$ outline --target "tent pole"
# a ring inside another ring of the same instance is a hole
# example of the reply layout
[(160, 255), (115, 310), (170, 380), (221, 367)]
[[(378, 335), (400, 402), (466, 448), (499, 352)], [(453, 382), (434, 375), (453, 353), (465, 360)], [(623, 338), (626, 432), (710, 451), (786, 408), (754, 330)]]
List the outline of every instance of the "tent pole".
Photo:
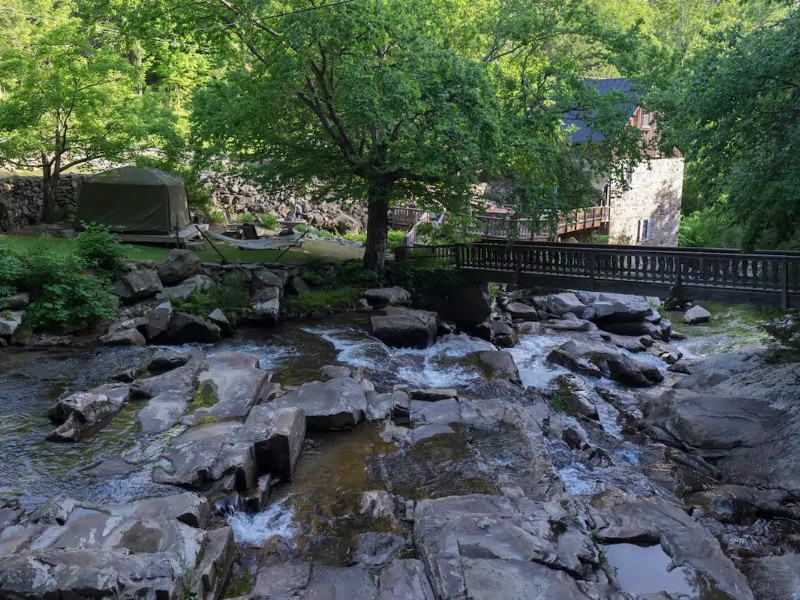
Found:
[(210, 239), (210, 238), (206, 236), (204, 232), (199, 226), (195, 225), (196, 228), (203, 238), (208, 242), (221, 258), (221, 264), (229, 264), (229, 262), (216, 246)]

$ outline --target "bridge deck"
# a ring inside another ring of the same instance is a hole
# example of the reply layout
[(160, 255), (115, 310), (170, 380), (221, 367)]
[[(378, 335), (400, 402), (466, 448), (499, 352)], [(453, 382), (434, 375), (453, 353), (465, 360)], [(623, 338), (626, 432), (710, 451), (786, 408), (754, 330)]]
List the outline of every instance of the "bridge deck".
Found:
[(445, 246), (422, 246), (398, 249), (397, 260), (425, 257), (453, 265), (466, 275), (479, 280), (533, 287), (551, 287), (661, 296), (678, 296), (690, 299), (774, 305), (785, 308), (800, 307), (800, 253), (744, 253), (733, 250), (678, 249), (674, 248), (556, 244), (530, 242), (515, 244), (485, 243)]

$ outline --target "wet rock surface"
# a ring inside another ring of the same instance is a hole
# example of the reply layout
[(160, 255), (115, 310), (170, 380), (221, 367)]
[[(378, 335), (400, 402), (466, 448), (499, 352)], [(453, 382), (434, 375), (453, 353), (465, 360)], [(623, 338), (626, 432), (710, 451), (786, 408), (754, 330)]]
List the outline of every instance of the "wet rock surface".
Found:
[[(796, 454), (800, 381), (796, 364), (771, 361), (755, 351), (700, 359), (680, 344), (665, 345), (663, 319), (646, 301), (593, 294), (568, 293), (541, 303), (544, 323), (513, 324), (520, 344), (503, 351), (463, 334), (448, 334), (430, 347), (391, 350), (365, 333), (364, 321), (334, 331), (327, 325), (293, 329), (283, 338), (232, 338), (211, 349), (102, 348), (92, 359), (103, 368), (83, 383), (53, 394), (38, 414), (85, 426), (63, 457), (90, 485), (103, 480), (120, 496), (141, 485), (132, 498), (92, 503), (59, 495), (18, 501), (0, 485), (0, 597), (26, 597), (217, 598), (226, 579), (228, 598), (479, 598), (701, 598), (793, 598), (800, 542)], [(30, 368), (0, 366), (0, 397), (34, 380)], [(124, 372), (127, 383), (112, 388), (130, 392), (106, 414), (98, 384)], [(99, 448), (116, 438), (134, 439), (138, 450), (101, 453)], [(602, 330), (615, 325), (659, 329), (625, 338)], [(128, 328), (141, 332), (146, 326), (135, 313)], [(689, 374), (666, 371), (675, 361)], [(263, 290), (279, 286), (266, 274)], [(296, 346), (320, 339), (312, 351)], [(0, 425), (1, 436), (19, 424)], [(291, 340), (277, 349), (275, 339)]]
[(432, 312), (408, 309), (397, 307), (387, 307), (381, 313), (371, 316), (371, 325), (373, 335), (387, 345), (392, 347), (409, 348), (425, 348), (431, 345), (437, 336), (437, 314)]

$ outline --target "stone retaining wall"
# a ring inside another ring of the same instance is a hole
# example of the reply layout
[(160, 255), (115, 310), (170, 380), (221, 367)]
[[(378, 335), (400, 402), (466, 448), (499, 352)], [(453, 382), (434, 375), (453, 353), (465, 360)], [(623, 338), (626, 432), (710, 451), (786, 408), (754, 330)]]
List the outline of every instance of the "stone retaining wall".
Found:
[[(341, 233), (362, 231), (366, 226), (367, 207), (359, 203), (335, 202), (312, 203), (307, 197), (296, 197), (289, 194), (269, 194), (252, 185), (232, 176), (214, 173), (204, 175), (204, 182), (212, 189), (215, 207), (229, 221), (238, 221), (245, 212), (253, 215), (272, 214), (283, 217), (293, 209), (313, 227)], [(38, 223), (42, 208), (41, 176), (11, 176), (0, 179), (0, 231), (11, 231)], [(63, 174), (59, 186), (56, 213), (58, 220), (70, 220), (74, 215), (81, 181), (88, 175), (82, 174)]]
[[(41, 215), (42, 207), (42, 178), (34, 176), (13, 176), (0, 179), (0, 231), (11, 231), (38, 223)], [(61, 177), (57, 194), (56, 214), (59, 219), (71, 219), (75, 211), (80, 184), (85, 175), (77, 174), (66, 174)]]

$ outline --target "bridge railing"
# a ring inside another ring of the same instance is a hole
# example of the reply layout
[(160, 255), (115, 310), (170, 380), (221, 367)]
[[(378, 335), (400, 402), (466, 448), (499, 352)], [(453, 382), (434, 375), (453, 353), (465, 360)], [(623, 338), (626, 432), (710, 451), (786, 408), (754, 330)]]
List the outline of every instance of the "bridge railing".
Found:
[(562, 235), (573, 232), (596, 228), (608, 223), (610, 218), (610, 207), (596, 206), (569, 212), (559, 216), (557, 221), (546, 216), (539, 219), (535, 219), (483, 216), (474, 217), (475, 224), (469, 228), (469, 232), (488, 238), (493, 238), (505, 240), (537, 240), (547, 239), (554, 235)]
[(494, 274), (517, 280), (523, 275), (530, 275), (593, 291), (602, 282), (607, 287), (615, 282), (624, 282), (628, 289), (638, 284), (643, 289), (668, 289), (674, 286), (731, 292), (755, 301), (762, 297), (772, 301), (778, 296), (780, 306), (788, 307), (790, 299), (800, 296), (800, 253), (745, 253), (736, 251), (712, 252), (685, 249), (575, 245), (534, 243), (524, 244), (475, 243), (462, 245), (409, 248), (398, 260), (420, 258), (433, 259), (442, 264), (452, 264), (458, 268), (488, 275)]

